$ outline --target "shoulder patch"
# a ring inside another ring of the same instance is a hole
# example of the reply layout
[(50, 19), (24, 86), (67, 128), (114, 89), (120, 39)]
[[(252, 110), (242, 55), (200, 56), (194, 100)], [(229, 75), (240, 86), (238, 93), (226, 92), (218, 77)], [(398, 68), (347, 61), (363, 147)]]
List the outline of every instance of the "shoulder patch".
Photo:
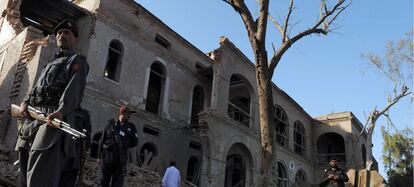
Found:
[(81, 69), (81, 65), (78, 63), (77, 63), (73, 65), (72, 68), (73, 71), (80, 71)]

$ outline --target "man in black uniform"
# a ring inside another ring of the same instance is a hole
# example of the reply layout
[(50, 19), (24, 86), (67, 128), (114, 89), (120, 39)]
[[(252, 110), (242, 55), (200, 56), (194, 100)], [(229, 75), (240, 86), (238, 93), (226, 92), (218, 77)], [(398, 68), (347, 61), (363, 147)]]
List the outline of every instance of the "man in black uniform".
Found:
[(126, 106), (121, 106), (119, 110), (119, 116), (117, 122), (113, 119), (108, 120), (108, 123), (105, 128), (99, 144), (98, 157), (98, 162), (102, 168), (102, 174), (101, 185), (104, 187), (109, 187), (110, 182), (112, 177), (112, 187), (123, 187), (124, 177), (126, 173), (127, 156), (127, 152), (128, 148), (132, 148), (138, 144), (138, 141), (135, 124), (128, 122), (128, 121), (132, 113), (136, 113), (132, 109)]
[(335, 158), (331, 158), (329, 162), (330, 167), (329, 169), (325, 169), (324, 174), (324, 178), (320, 184), (319, 186), (322, 187), (344, 187), (346, 182), (349, 180), (347, 175), (344, 170), (338, 167), (337, 164), (337, 159)]
[[(21, 172), (21, 186), (40, 187), (48, 186), (52, 187), (69, 186), (74, 186), (80, 161), (79, 146), (79, 141), (75, 140), (71, 135), (65, 133), (50, 122), (55, 118), (68, 122), (72, 128), (79, 129), (85, 128), (79, 122), (78, 118), (82, 118), (82, 114), (78, 113), (84, 90), (89, 67), (85, 57), (81, 56), (75, 50), (78, 40), (78, 29), (74, 20), (65, 20), (55, 27), (54, 32), (59, 52), (43, 69), (36, 83), (29, 93), (24, 99), (20, 106), (21, 111), (27, 118), (24, 124), (19, 131), (19, 140), (16, 146), (19, 151), (20, 166)], [(37, 108), (47, 115), (47, 125), (40, 121), (33, 120), (28, 113), (28, 105)]]

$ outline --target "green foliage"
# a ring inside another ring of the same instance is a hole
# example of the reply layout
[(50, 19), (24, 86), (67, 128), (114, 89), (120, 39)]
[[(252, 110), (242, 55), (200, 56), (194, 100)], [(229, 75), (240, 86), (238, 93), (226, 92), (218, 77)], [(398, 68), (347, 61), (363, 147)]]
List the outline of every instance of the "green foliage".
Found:
[(384, 148), (383, 146), (382, 156), (388, 177), (390, 185), (401, 182), (408, 183), (409, 186), (412, 186), (413, 180), (412, 181), (413, 171), (413, 162), (414, 164), (413, 156), (414, 146), (413, 129), (407, 128), (392, 134), (382, 125), (381, 129), (384, 142)]

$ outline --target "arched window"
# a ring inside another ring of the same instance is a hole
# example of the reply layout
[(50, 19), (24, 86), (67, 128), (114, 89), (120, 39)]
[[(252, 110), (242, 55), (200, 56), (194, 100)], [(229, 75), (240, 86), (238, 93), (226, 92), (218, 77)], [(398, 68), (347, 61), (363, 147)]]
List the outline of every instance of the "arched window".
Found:
[(243, 76), (239, 75), (232, 75), (230, 79), (229, 95), (228, 110), (228, 116), (232, 119), (241, 124), (247, 127), (250, 127), (250, 108), (251, 96), (249, 88), (250, 88), (250, 84), (249, 83)]
[(199, 168), (199, 160), (196, 156), (192, 156), (188, 161), (187, 166), (187, 178), (186, 176), (187, 181), (189, 181), (195, 184), (197, 184), (198, 183), (197, 176)]
[(204, 104), (204, 96), (203, 89), (201, 88), (202, 87), (198, 85), (194, 87), (193, 94), (192, 103), (191, 120), (191, 124), (198, 124), (198, 118), (199, 120), (198, 113), (199, 113), (203, 110)]
[(340, 135), (336, 133), (332, 132), (328, 132), (319, 136), (317, 140), (317, 156), (319, 164), (323, 164), (326, 165), (329, 163), (329, 159), (333, 157), (336, 157), (338, 165), (344, 165), (346, 164), (345, 149), (345, 142), (344, 138)]
[(278, 185), (276, 186), (281, 187), (287, 187), (288, 185), (288, 178), (287, 171), (285, 166), (282, 162), (278, 162)]
[(159, 114), (160, 112), (160, 106), (164, 89), (165, 75), (164, 67), (158, 62), (156, 62), (151, 65), (151, 67), (149, 81), (148, 86), (148, 90), (146, 100), (146, 105), (145, 110), (155, 114)]
[(279, 105), (275, 105), (274, 114), (274, 115), (276, 122), (276, 139), (277, 143), (278, 143), (284, 147), (288, 147), (288, 118), (286, 113)]
[(114, 40), (110, 43), (108, 51), (108, 55), (106, 64), (104, 74), (105, 77), (115, 81), (119, 81), (122, 65), (122, 61), (123, 49), (122, 45), (119, 41), (115, 40)]
[(297, 171), (295, 175), (295, 182), (300, 185), (301, 184), (306, 184), (306, 176), (305, 172), (301, 169)]
[(139, 155), (142, 164), (144, 165), (145, 163), (146, 165), (150, 164), (155, 156), (158, 155), (158, 151), (156, 146), (152, 143), (148, 142), (150, 143), (146, 143), (141, 147), (140, 152), (140, 157)]
[(305, 130), (303, 125), (300, 121), (296, 121), (294, 124), (294, 149), (295, 153), (300, 154), (298, 155), (304, 156), (305, 151)]
[(364, 145), (361, 146), (362, 158), (362, 160), (363, 164), (362, 162), (363, 167), (366, 167), (366, 156), (367, 152), (366, 154), (366, 149)]

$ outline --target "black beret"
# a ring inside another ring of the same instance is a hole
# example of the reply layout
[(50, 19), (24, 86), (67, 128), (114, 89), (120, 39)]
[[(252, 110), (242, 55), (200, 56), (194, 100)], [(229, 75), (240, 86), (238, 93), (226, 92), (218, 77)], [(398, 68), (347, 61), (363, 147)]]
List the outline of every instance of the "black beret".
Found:
[(54, 34), (57, 35), (57, 32), (61, 29), (67, 29), (71, 30), (75, 37), (78, 37), (78, 28), (75, 21), (68, 19), (66, 20), (65, 20), (59, 23), (54, 29)]

